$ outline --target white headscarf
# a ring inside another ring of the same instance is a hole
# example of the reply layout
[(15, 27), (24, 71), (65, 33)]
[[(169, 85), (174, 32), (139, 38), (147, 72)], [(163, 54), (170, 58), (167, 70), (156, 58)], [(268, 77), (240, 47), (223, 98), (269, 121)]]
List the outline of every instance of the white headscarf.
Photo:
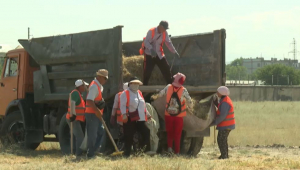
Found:
[(228, 88), (225, 86), (221, 86), (216, 90), (223, 96), (229, 96), (230, 92)]
[(129, 89), (128, 84), (128, 82), (127, 82), (123, 84), (123, 90), (128, 90)]

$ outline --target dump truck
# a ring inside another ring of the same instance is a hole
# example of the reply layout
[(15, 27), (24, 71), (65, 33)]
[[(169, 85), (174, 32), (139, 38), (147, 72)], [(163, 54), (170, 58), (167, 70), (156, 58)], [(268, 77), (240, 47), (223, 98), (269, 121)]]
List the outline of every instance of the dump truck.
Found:
[[(110, 127), (109, 121), (113, 104), (114, 96), (122, 89), (123, 83), (123, 73), (122, 56), (138, 55), (142, 41), (128, 42), (122, 42), (122, 26), (117, 26), (109, 29), (62, 35), (29, 39), (23, 39), (17, 40), (24, 48), (12, 50), (6, 54), (0, 82), (0, 116), (1, 136), (2, 140), (9, 137), (10, 141), (18, 143), (23, 147), (30, 149), (35, 149), (43, 142), (59, 142), (63, 153), (70, 153), (70, 130), (66, 122), (66, 114), (68, 106), (68, 100), (69, 94), (74, 88), (74, 83), (76, 79), (82, 79), (90, 83), (94, 78), (95, 72), (99, 69), (107, 69), (109, 72), (109, 80), (104, 86), (103, 96), (106, 102), (104, 113), (104, 119)], [(172, 69), (173, 74), (180, 72), (184, 73), (187, 77), (185, 86), (191, 95), (200, 98), (205, 98), (214, 94), (218, 86), (225, 84), (225, 39), (226, 33), (224, 29), (220, 29), (209, 33), (187, 35), (174, 37), (171, 38), (181, 57), (175, 60)], [(204, 130), (193, 129), (183, 132), (182, 141), (183, 154), (193, 151), (193, 154), (198, 154), (202, 146), (204, 136), (210, 136), (209, 126)], [(151, 102), (149, 97), (166, 86), (165, 82), (161, 82), (156, 85), (146, 86), (141, 86), (141, 90), (145, 96), (146, 102)], [(165, 48), (165, 53), (170, 64), (174, 56)], [(161, 138), (160, 142), (162, 143), (166, 139)], [(164, 126), (159, 130), (164, 132)], [(108, 138), (106, 142), (110, 142)]]

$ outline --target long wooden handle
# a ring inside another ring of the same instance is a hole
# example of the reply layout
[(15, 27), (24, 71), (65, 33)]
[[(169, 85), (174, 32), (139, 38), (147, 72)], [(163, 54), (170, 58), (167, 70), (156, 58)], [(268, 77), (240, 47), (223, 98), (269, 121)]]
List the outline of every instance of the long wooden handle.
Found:
[(216, 134), (215, 136), (216, 131), (216, 127), (214, 125), (214, 146), (216, 143)]
[(69, 123), (71, 124), (71, 154), (73, 154), (73, 122)]
[(112, 142), (114, 146), (116, 151), (119, 152), (119, 151), (110, 133), (107, 127), (105, 122), (101, 116), (102, 125), (103, 124), (106, 131), (109, 136), (109, 137)]

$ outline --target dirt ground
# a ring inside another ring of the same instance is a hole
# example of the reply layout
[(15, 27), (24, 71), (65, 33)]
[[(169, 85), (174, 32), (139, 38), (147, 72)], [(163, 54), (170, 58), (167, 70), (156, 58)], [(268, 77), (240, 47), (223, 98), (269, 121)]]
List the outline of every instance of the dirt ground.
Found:
[(258, 146), (244, 147), (230, 147), (229, 150), (230, 159), (226, 160), (218, 160), (219, 152), (217, 146), (205, 146), (196, 158), (187, 158), (182, 156), (178, 157), (167, 157), (159, 155), (151, 157), (143, 155), (137, 156), (133, 156), (128, 159), (122, 158), (98, 156), (94, 159), (90, 160), (86, 160), (85, 158), (78, 160), (71, 156), (63, 156), (57, 147), (57, 149), (31, 151), (20, 150), (15, 148), (2, 148), (0, 155), (0, 169), (81, 169), (135, 169), (139, 170), (144, 169), (148, 170), (157, 169), (166, 169), (164, 170), (173, 169), (211, 169), (300, 169), (300, 151), (299, 147), (283, 147), (274, 145), (274, 147), (262, 147)]

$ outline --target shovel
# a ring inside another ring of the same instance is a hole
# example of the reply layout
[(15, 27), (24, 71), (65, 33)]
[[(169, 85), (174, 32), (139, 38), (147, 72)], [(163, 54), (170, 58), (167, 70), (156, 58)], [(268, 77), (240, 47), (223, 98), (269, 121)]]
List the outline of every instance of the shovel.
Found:
[[(174, 57), (171, 65), (170, 69), (171, 71), (176, 57)], [(178, 43), (176, 51), (177, 49), (178, 50), (180, 43), (179, 45)], [(178, 52), (179, 51), (177, 51), (177, 52)]]
[(71, 131), (70, 129), (71, 133), (70, 131), (71, 135), (71, 153), (73, 156), (73, 122), (70, 123), (71, 127)]
[(105, 122), (101, 116), (101, 120), (104, 127), (106, 131), (109, 136), (109, 137), (112, 142), (114, 146), (116, 151), (115, 152), (110, 155), (112, 156), (116, 156), (124, 154), (123, 153), (123, 151), (119, 151), (119, 150), (116, 145), (116, 144), (111, 135), (107, 127)]

